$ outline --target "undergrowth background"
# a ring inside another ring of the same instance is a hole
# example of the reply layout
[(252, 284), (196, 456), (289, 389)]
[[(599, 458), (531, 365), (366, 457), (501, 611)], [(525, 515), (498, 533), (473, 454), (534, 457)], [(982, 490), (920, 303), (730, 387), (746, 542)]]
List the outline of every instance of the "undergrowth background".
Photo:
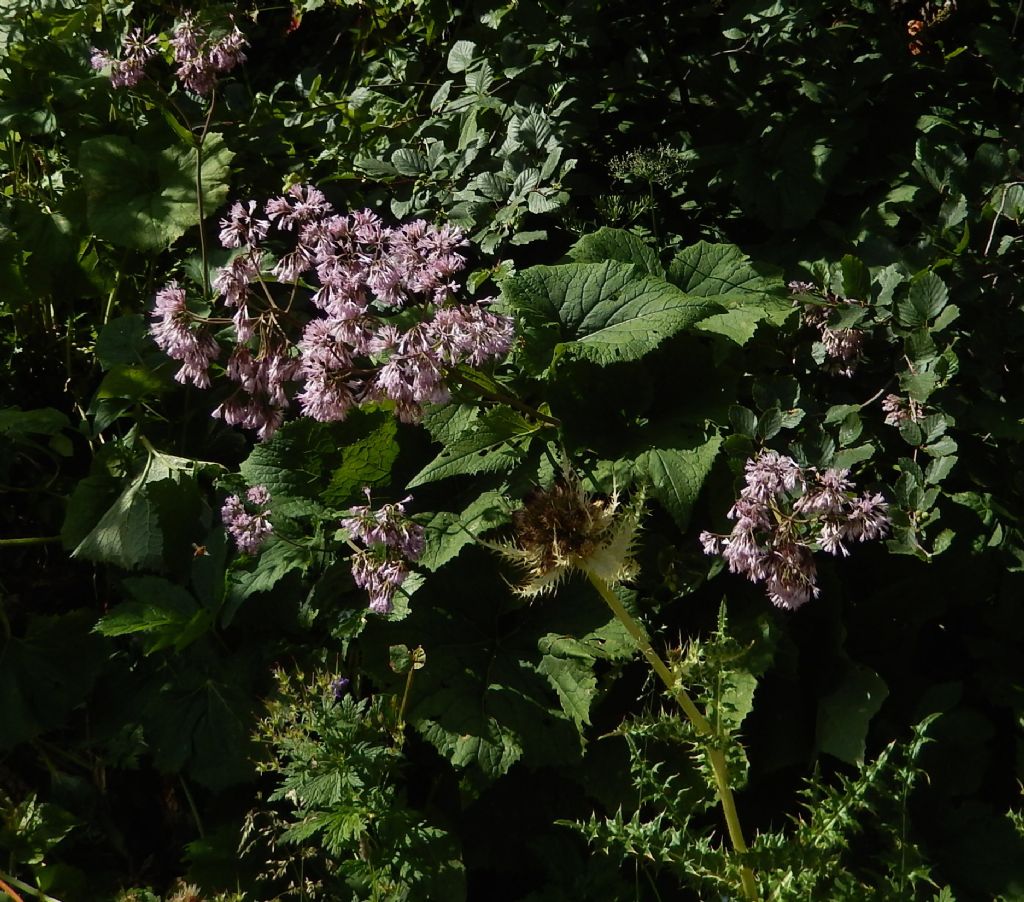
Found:
[[(1022, 353), (1021, 5), (1010, 2), (582, 2), (488, 3), (312, 1), (297, 4), (187, 5), (213, 30), (240, 29), (248, 58), (200, 96), (175, 81), (171, 36), (185, 11), (172, 4), (7, 0), (0, 14), (0, 494), (0, 891), (15, 899), (666, 899), (742, 893), (696, 733), (671, 713), (626, 632), (579, 573), (529, 602), (512, 591), (520, 575), (494, 552), (538, 490), (569, 485), (611, 507), (642, 504), (633, 577), (615, 590), (716, 725), (750, 847), (745, 857), (765, 898), (1024, 898), (1022, 810)], [(449, 368), (452, 400), (415, 424), (398, 422), (386, 397), (332, 423), (292, 414), (267, 442), (210, 415), (231, 393), (220, 363), (209, 391), (183, 385), (149, 334), (154, 297), (172, 278), (186, 284), (197, 314), (213, 308), (210, 280), (233, 256), (216, 238), (234, 201), (265, 201), (296, 185), (317, 185), (339, 212), (370, 209), (392, 226), (418, 218), (460, 226), (469, 240), (462, 301), (496, 298), (492, 309), (515, 320), (517, 338), (505, 362)], [(858, 489), (884, 496), (891, 524), (886, 539), (816, 556), (818, 596), (789, 611), (701, 547), (700, 533), (728, 534), (747, 463), (771, 449), (809, 471), (847, 468)], [(368, 613), (337, 530), (367, 485), (377, 504), (404, 501), (427, 545), (387, 616)], [(258, 554), (238, 554), (220, 522), (225, 497), (267, 486), (273, 535)], [(96, 50), (119, 54), (132, 27), (161, 37), (138, 85), (119, 89), (89, 62)]]

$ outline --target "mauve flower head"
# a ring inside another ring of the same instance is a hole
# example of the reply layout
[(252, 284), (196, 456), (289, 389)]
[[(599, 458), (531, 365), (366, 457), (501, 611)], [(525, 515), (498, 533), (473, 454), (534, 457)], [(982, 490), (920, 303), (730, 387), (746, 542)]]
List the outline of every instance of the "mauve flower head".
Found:
[(464, 268), (465, 258), (455, 250), (467, 244), (464, 233), (456, 227), (448, 225), (438, 228), (421, 219), (391, 230), (388, 236), (389, 255), (394, 261), (394, 267), (401, 273), (406, 290), (412, 294), (428, 296), (438, 303), (442, 301), (458, 286), (452, 277)]
[(260, 440), (266, 440), (273, 436), (284, 420), (284, 410), (270, 405), (263, 399), (236, 393), (212, 411), (211, 416), (225, 420), (228, 425), (239, 426), (256, 431)]
[(810, 282), (796, 280), (788, 282), (787, 287), (792, 294), (813, 294), (817, 292), (817, 288), (815, 284)]
[(796, 500), (793, 506), (794, 511), (807, 514), (840, 515), (849, 504), (848, 492), (853, 489), (853, 482), (849, 478), (849, 470), (828, 469), (820, 473), (815, 472), (812, 479), (808, 480), (809, 486), (801, 497)]
[(227, 306), (239, 306), (247, 296), (250, 284), (258, 279), (262, 257), (262, 251), (256, 250), (240, 254), (232, 259), (227, 265), (219, 269), (213, 281), (213, 288), (223, 299)]
[(116, 88), (132, 87), (139, 83), (144, 76), (144, 67), (148, 61), (158, 54), (156, 35), (144, 36), (140, 28), (132, 28), (122, 42), (123, 58), (117, 59), (108, 52), (94, 49), (90, 59), (90, 64), (94, 70), (101, 71), (108, 68), (112, 86)]
[(256, 554), (273, 530), (268, 518), (267, 508), (270, 502), (270, 496), (265, 486), (259, 485), (250, 488), (246, 493), (246, 502), (239, 495), (232, 495), (227, 498), (221, 510), (222, 521), (226, 530), (240, 551), (247, 554)]
[(392, 599), (397, 588), (401, 586), (408, 574), (408, 570), (402, 561), (371, 551), (359, 551), (351, 556), (353, 578), (357, 586), (367, 592), (369, 597), (368, 607), (370, 611), (379, 614), (389, 614), (393, 609)]
[(248, 45), (246, 39), (232, 18), (232, 28), (227, 34), (211, 45), (207, 52), (209, 61), (215, 70), (219, 72), (228, 72), (246, 60), (244, 50)]
[(256, 358), (247, 347), (239, 345), (228, 359), (227, 376), (241, 387), (239, 391), (213, 411), (212, 415), (223, 419), (226, 423), (256, 430), (261, 440), (271, 437), (283, 421), (285, 409), (289, 403), (285, 386), (297, 376), (299, 361), (289, 356), (285, 347), (264, 348)]
[(791, 490), (804, 483), (801, 469), (792, 458), (771, 450), (764, 450), (756, 457), (747, 461), (745, 465), (746, 485), (741, 493), (741, 498), (762, 502)]
[(181, 383), (190, 383), (202, 389), (210, 386), (208, 371), (210, 364), (220, 355), (220, 346), (203, 328), (192, 329), (193, 318), (187, 309), (185, 291), (177, 281), (172, 281), (157, 293), (150, 333), (159, 347), (171, 358), (182, 362), (182, 366), (174, 378)]
[(888, 513), (888, 503), (880, 493), (865, 494), (852, 500), (843, 529), (844, 537), (860, 542), (874, 540), (882, 537), (887, 533), (891, 523)]
[(230, 209), (227, 216), (220, 221), (221, 230), (219, 236), (222, 246), (226, 248), (236, 248), (246, 245), (253, 246), (266, 239), (270, 226), (269, 221), (257, 218), (255, 214), (256, 202), (251, 200), (245, 203), (241, 202), (235, 202)]
[(279, 228), (287, 231), (299, 228), (310, 222), (321, 220), (333, 212), (333, 207), (319, 189), (311, 185), (296, 184), (289, 187), (284, 195), (270, 200), (265, 204), (265, 211), (269, 219)]
[(859, 362), (863, 359), (863, 349), (866, 333), (858, 329), (834, 329), (829, 326), (830, 310), (859, 303), (841, 297), (828, 290), (823, 291), (811, 282), (791, 281), (787, 287), (795, 295), (793, 304), (802, 307), (801, 317), (804, 324), (819, 331), (823, 348), (828, 359), (826, 366), (828, 372), (849, 377), (853, 375)]
[(465, 362), (473, 366), (479, 366), (490, 360), (504, 358), (510, 350), (514, 340), (514, 321), (509, 317), (489, 312), (480, 305), (454, 305), (439, 308), (430, 324), (439, 355), (446, 364), (453, 365)]
[(245, 60), (244, 49), (247, 45), (246, 39), (232, 19), (232, 29), (222, 38), (212, 41), (206, 29), (200, 24), (192, 13), (186, 13), (182, 20), (178, 23), (170, 40), (178, 64), (177, 77), (186, 89), (195, 94), (208, 95), (216, 85), (217, 74), (229, 71)]
[(777, 606), (787, 610), (795, 610), (808, 601), (812, 597), (818, 597), (820, 590), (816, 583), (816, 567), (811, 549), (805, 545), (798, 544), (776, 546), (766, 567), (765, 586), (770, 600)]
[(860, 329), (842, 329), (834, 330), (824, 325), (821, 330), (822, 343), (826, 353), (831, 359), (826, 366), (829, 372), (848, 377), (853, 375), (859, 362), (863, 357), (863, 345), (866, 334)]
[(819, 594), (814, 553), (815, 547), (832, 555), (850, 555), (844, 542), (881, 538), (888, 530), (887, 504), (881, 494), (854, 496), (854, 484), (847, 469), (803, 469), (791, 458), (770, 450), (763, 450), (745, 466), (745, 484), (728, 515), (735, 523), (728, 536), (703, 531), (698, 538), (705, 553), (722, 556), (731, 572), (742, 575), (754, 583), (763, 583), (773, 604), (792, 611)]
[(890, 393), (882, 400), (881, 404), (883, 411), (886, 415), (884, 421), (887, 425), (898, 426), (907, 421), (917, 422), (923, 419), (924, 415), (920, 404), (911, 398), (904, 398), (898, 395)]
[(409, 495), (400, 502), (384, 504), (378, 511), (371, 508), (371, 493), (369, 487), (363, 487), (368, 504), (352, 507), (349, 516), (341, 520), (341, 525), (352, 539), (368, 546), (382, 545), (400, 552), (407, 560), (417, 561), (425, 549), (424, 528), (410, 520), (405, 514), (405, 505), (413, 499)]
[(295, 282), (304, 274), (312, 268), (314, 259), (309, 250), (300, 244), (292, 251), (282, 256), (275, 265), (272, 270), (273, 275), (281, 282)]
[(369, 592), (369, 610), (379, 613), (389, 613), (394, 592), (404, 581), (408, 573), (407, 561), (418, 561), (425, 548), (424, 528), (410, 520), (405, 513), (405, 505), (411, 501), (411, 495), (400, 502), (385, 504), (375, 511), (371, 505), (371, 494), (368, 487), (364, 489), (368, 504), (352, 507), (348, 517), (341, 519), (341, 526), (348, 532), (350, 541), (359, 543), (367, 547), (351, 555), (353, 578), (358, 586)]

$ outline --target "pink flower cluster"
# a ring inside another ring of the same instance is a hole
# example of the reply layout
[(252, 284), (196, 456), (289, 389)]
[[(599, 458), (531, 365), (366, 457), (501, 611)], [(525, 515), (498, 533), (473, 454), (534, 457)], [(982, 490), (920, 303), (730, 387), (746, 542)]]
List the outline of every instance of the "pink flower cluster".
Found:
[(140, 28), (132, 28), (122, 43), (123, 57), (118, 59), (108, 52), (94, 49), (90, 60), (92, 68), (97, 71), (109, 69), (111, 82), (114, 88), (133, 87), (139, 83), (144, 76), (145, 65), (158, 54), (156, 35), (144, 36)]
[(881, 494), (856, 494), (848, 470), (801, 468), (792, 458), (765, 449), (746, 463), (745, 485), (728, 515), (736, 523), (728, 536), (703, 532), (699, 537), (705, 553), (722, 555), (732, 572), (745, 575), (751, 582), (764, 583), (771, 601), (778, 606), (792, 611), (820, 593), (813, 554), (817, 548), (833, 555), (849, 556), (846, 543), (874, 540), (883, 537), (889, 528), (888, 505)]
[(185, 291), (175, 280), (157, 292), (153, 316), (155, 320), (150, 331), (157, 345), (171, 358), (183, 362), (175, 377), (177, 381), (205, 388), (210, 386), (208, 371), (211, 362), (219, 356), (220, 348), (208, 331), (201, 327), (193, 328), (194, 318), (187, 308)]
[[(208, 320), (233, 326), (236, 344), (225, 368), (237, 391), (213, 413), (227, 422), (253, 428), (264, 440), (278, 428), (293, 396), (304, 415), (320, 421), (341, 421), (362, 402), (391, 401), (401, 421), (418, 421), (425, 404), (442, 404), (451, 397), (445, 382), (448, 371), (461, 364), (476, 366), (506, 356), (515, 337), (511, 318), (488, 311), (488, 299), (475, 304), (451, 303), (465, 259), (458, 250), (467, 244), (461, 230), (448, 225), (438, 227), (420, 220), (389, 229), (370, 210), (339, 215), (316, 186), (297, 185), (260, 207), (253, 201), (234, 203), (220, 223), (220, 243), (239, 252), (216, 276), (212, 285), (232, 317)], [(152, 333), (165, 352), (188, 363), (178, 378), (199, 385), (208, 380), (204, 369), (217, 356), (204, 329), (190, 330), (179, 287), (174, 282), (159, 294)], [(395, 324), (394, 314), (414, 309), (420, 317), (404, 329)], [(275, 240), (274, 252), (266, 243)]]
[(859, 329), (834, 329), (829, 326), (829, 314), (832, 309), (853, 303), (829, 291), (822, 293), (813, 283), (793, 281), (787, 284), (791, 292), (796, 295), (816, 295), (823, 298), (824, 302), (803, 302), (802, 323), (818, 330), (826, 355), (831, 360), (825, 365), (829, 372), (848, 377), (852, 376), (863, 357), (863, 347), (865, 332)]
[[(169, 43), (174, 52), (178, 79), (186, 89), (196, 94), (205, 95), (212, 91), (218, 74), (230, 71), (245, 60), (246, 39), (232, 19), (230, 31), (215, 40), (198, 22), (193, 14), (189, 13), (176, 26)], [(91, 65), (97, 72), (109, 68), (111, 81), (114, 88), (134, 87), (143, 79), (146, 64), (159, 53), (157, 35), (144, 36), (140, 28), (133, 28), (124, 40), (122, 46), (123, 56), (119, 60), (106, 51), (92, 50)]]
[(907, 421), (918, 422), (925, 417), (920, 403), (911, 398), (903, 398), (898, 395), (890, 393), (882, 400), (881, 405), (885, 415), (884, 422), (889, 425), (898, 426)]
[(215, 41), (190, 12), (184, 18), (175, 28), (173, 36), (169, 42), (174, 51), (175, 60), (178, 65), (177, 77), (186, 89), (195, 94), (204, 95), (209, 94), (215, 85), (217, 74), (230, 71), (246, 59), (244, 49), (247, 45), (246, 39), (232, 19), (232, 30)]
[(405, 516), (405, 505), (412, 500), (410, 496), (397, 503), (386, 504), (374, 512), (370, 505), (370, 489), (364, 488), (368, 505), (352, 507), (349, 516), (341, 521), (341, 527), (348, 532), (350, 541), (365, 545), (351, 556), (353, 578), (358, 586), (369, 593), (369, 609), (375, 613), (386, 614), (391, 612), (394, 593), (408, 575), (407, 561), (416, 562), (425, 549), (424, 528), (410, 520)]
[(242, 553), (252, 554), (258, 552), (265, 540), (272, 532), (272, 527), (268, 519), (268, 509), (270, 502), (270, 495), (265, 486), (257, 485), (248, 489), (244, 501), (239, 495), (232, 495), (227, 498), (221, 510), (222, 521), (226, 530)]

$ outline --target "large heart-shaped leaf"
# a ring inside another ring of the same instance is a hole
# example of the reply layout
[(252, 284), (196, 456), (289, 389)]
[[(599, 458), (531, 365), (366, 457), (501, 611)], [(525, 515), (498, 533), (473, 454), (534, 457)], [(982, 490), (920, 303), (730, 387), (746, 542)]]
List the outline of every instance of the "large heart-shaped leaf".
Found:
[[(162, 250), (169, 246), (189, 228), (200, 223), (197, 195), (197, 150), (174, 144), (154, 152), (144, 148), (127, 137), (110, 135), (84, 141), (80, 147), (79, 164), (82, 173), (89, 224), (97, 236), (118, 245), (145, 250)], [(200, 171), (204, 212), (207, 216), (225, 201), (229, 187), (229, 165), (234, 154), (225, 146), (221, 135), (211, 132), (204, 141)]]

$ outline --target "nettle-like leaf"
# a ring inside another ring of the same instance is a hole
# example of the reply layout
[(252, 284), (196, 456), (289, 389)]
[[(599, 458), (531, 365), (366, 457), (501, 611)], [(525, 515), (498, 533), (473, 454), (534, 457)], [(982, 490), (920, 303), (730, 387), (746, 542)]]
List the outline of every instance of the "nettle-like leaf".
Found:
[(511, 600), (506, 586), (495, 579), (490, 560), (484, 569), (477, 568), (470, 579), (465, 565), (461, 574), (447, 579), (444, 571), (424, 589), (435, 593), (430, 599), (420, 597), (405, 620), (385, 624), (372, 620), (363, 636), (363, 661), (376, 679), (387, 685), (397, 679), (387, 667), (388, 649), (398, 641), (424, 647), (428, 664), (415, 675), (406, 720), (458, 768), (477, 767), (489, 780), (498, 778), (520, 759), (531, 765), (564, 764), (578, 760), (581, 744), (580, 730), (589, 722), (589, 711), (598, 691), (592, 668), (598, 659), (624, 659), (632, 654), (631, 639), (584, 582), (567, 584), (556, 598), (508, 617)]
[[(96, 235), (117, 245), (149, 251), (162, 251), (200, 220), (196, 192), (197, 151), (177, 144), (153, 150), (122, 136), (108, 135), (83, 141), (79, 154), (79, 167), (82, 173), (89, 224)], [(201, 171), (204, 210), (207, 214), (225, 202), (230, 182), (229, 165), (234, 155), (225, 145), (221, 134), (209, 133), (204, 141)]]
[(344, 423), (320, 423), (310, 418), (301, 418), (285, 423), (269, 441), (256, 446), (239, 470), (250, 485), (264, 484), (270, 493), (275, 513), (293, 517), (344, 509), (360, 500), (362, 485), (381, 485), (389, 481), (391, 466), (398, 454), (395, 419), (383, 409), (354, 411)]
[(198, 475), (205, 471), (217, 472), (223, 469), (219, 464), (194, 460), (149, 450), (141, 470), (124, 488), (105, 512), (100, 513), (110, 501), (105, 489), (108, 482), (101, 477), (90, 477), (79, 484), (72, 496), (62, 533), (65, 546), (72, 547), (72, 556), (118, 566), (128, 570), (142, 568), (160, 570), (167, 566), (169, 558), (180, 557), (181, 547), (197, 529), (203, 505), (197, 482)]
[(473, 418), (463, 430), (455, 433), (447, 432), (446, 447), (407, 484), (410, 488), (452, 476), (509, 470), (524, 457), (525, 450), (540, 427), (517, 412), (503, 407), (489, 409), (477, 418)]
[(446, 511), (437, 512), (424, 525), (426, 548), (418, 563), (420, 567), (433, 571), (455, 558), (465, 546), (473, 543), (477, 536), (508, 521), (507, 503), (500, 492), (488, 491), (483, 493), (458, 514)]
[(888, 688), (879, 675), (866, 666), (850, 664), (845, 671), (837, 687), (819, 702), (817, 730), (817, 741), (819, 749), (832, 755), (849, 764), (863, 765), (867, 733), (872, 719), (877, 713), (888, 694)]
[(724, 309), (712, 300), (687, 295), (668, 282), (648, 276), (637, 266), (616, 261), (533, 267), (506, 280), (502, 285), (504, 300), (522, 322), (527, 347), (524, 353), (529, 363), (538, 373), (564, 356), (604, 364), (638, 359), (658, 347), (664, 340)]
[(303, 543), (271, 539), (255, 558), (236, 564), (229, 574), (223, 607), (220, 613), (220, 622), (223, 627), (229, 626), (241, 606), (254, 594), (273, 591), (289, 574), (303, 575), (310, 568), (314, 556), (310, 547)]
[(249, 732), (253, 697), (247, 692), (248, 680), (242, 672), (235, 672), (236, 663), (228, 661), (223, 672), (213, 674), (205, 673), (197, 666), (182, 670), (177, 679), (163, 683), (149, 700), (143, 719), (145, 734), (154, 754), (154, 764), (162, 771), (172, 773), (187, 769), (194, 779), (208, 787), (217, 790), (249, 779), (252, 775)]
[(212, 624), (211, 612), (202, 607), (192, 594), (180, 586), (158, 577), (146, 576), (124, 580), (122, 585), (132, 599), (117, 605), (96, 624), (96, 632), (109, 637), (140, 634), (142, 638), (145, 653), (150, 654), (164, 648), (172, 647), (180, 651), (209, 630)]
[(671, 514), (681, 531), (687, 530), (692, 511), (704, 482), (711, 470), (722, 444), (722, 438), (716, 435), (705, 441), (694, 444), (681, 440), (677, 446), (660, 446), (643, 451), (635, 459), (633, 465), (635, 478), (642, 480), (649, 488), (651, 494)]

